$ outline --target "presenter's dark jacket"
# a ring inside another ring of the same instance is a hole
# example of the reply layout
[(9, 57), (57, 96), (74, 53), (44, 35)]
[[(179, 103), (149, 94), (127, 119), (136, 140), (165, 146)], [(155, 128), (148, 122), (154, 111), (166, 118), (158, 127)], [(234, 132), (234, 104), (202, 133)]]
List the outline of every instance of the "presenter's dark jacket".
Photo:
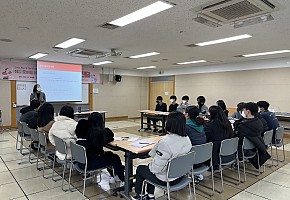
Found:
[(44, 92), (38, 92), (40, 93), (34, 92), (32, 93), (31, 93), (30, 97), (30, 101), (35, 100), (37, 100), (42, 104), (46, 102), (46, 97)]
[(156, 105), (155, 111), (167, 112), (167, 104), (166, 103), (162, 103), (161, 106), (159, 103), (157, 104)]

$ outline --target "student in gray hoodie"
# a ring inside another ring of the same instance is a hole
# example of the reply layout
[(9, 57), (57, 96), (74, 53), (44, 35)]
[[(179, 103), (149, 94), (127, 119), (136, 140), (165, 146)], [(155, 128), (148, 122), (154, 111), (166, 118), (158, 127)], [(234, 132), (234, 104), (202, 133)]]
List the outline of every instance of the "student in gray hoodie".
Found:
[[(151, 200), (155, 200), (154, 193), (155, 187), (149, 183), (147, 186), (147, 194), (141, 197), (140, 195), (141, 193), (143, 182), (146, 178), (152, 182), (166, 186), (167, 175), (168, 167), (168, 161), (172, 158), (188, 153), (191, 149), (192, 146), (190, 140), (187, 136), (185, 131), (186, 121), (184, 114), (174, 111), (169, 114), (167, 120), (166, 127), (167, 135), (158, 142), (148, 154), (153, 158), (152, 162), (147, 165), (140, 165), (137, 167), (135, 188), (136, 196), (131, 199), (138, 200), (144, 199)], [(169, 180), (172, 185), (176, 184), (180, 182), (181, 178)]]

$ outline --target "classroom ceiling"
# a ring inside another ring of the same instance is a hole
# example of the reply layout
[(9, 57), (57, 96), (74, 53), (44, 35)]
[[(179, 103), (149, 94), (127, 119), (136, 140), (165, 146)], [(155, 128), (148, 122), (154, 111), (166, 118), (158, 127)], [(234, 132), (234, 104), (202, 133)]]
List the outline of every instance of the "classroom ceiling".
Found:
[[(248, 58), (234, 57), (238, 55), (270, 51), (290, 49), (290, 0), (268, 0), (279, 7), (279, 10), (271, 13), (275, 20), (258, 24), (235, 29), (231, 23), (217, 28), (212, 28), (191, 20), (197, 16), (192, 9), (213, 1), (203, 0), (168, 0), (176, 5), (172, 8), (126, 26), (111, 30), (99, 27), (99, 25), (109, 22), (157, 1), (157, 0), (63, 0), (21, 0), (0, 0), (0, 59), (24, 59), (33, 54), (39, 52), (50, 53), (40, 60), (86, 64), (108, 60), (113, 61), (112, 64), (102, 65), (106, 67), (124, 69), (134, 69), (138, 67), (156, 65), (158, 70), (205, 65), (220, 63), (228, 63), (271, 58), (289, 57), (289, 53), (277, 55)], [(120, 57), (92, 58), (78, 58), (70, 56), (65, 52), (78, 48), (84, 48), (102, 51), (109, 51), (112, 47), (123, 53)], [(254, 36), (248, 39), (204, 47), (186, 47), (185, 45), (239, 35), (250, 34)], [(72, 37), (83, 38), (87, 41), (73, 47), (63, 50), (57, 50), (52, 47)], [(128, 56), (151, 52), (154, 51), (160, 52), (160, 55), (137, 59), (127, 59)], [(173, 63), (204, 59), (209, 62), (184, 66), (179, 66)], [(1, 39), (9, 39), (13, 42), (1, 41)]]

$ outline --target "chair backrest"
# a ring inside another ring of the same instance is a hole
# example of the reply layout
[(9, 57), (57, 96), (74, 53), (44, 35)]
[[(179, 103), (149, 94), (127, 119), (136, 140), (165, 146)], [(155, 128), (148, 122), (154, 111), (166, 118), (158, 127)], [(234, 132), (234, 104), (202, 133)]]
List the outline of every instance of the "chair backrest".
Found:
[(174, 158), (169, 161), (167, 177), (170, 178), (177, 178), (183, 176), (192, 170), (195, 158), (195, 152), (193, 151), (191, 151), (188, 153)]
[(239, 138), (235, 137), (236, 138), (226, 139), (222, 141), (221, 140), (220, 152), (220, 156), (228, 156), (232, 155), (236, 153), (238, 148), (238, 144)]
[(22, 122), (23, 133), (26, 135), (31, 135), (30, 130), (30, 129), (27, 124), (28, 123)]
[(273, 131), (274, 130), (269, 130), (271, 131), (266, 131), (264, 134), (263, 138), (265, 145), (270, 145), (272, 143)]
[(30, 129), (31, 137), (32, 140), (35, 141), (39, 141), (38, 132), (36, 129)]
[(0, 121), (2, 121), (2, 110), (0, 110)]
[(53, 134), (55, 144), (55, 148), (59, 153), (63, 154), (67, 154), (67, 147), (66, 142), (62, 139), (54, 135)]
[(17, 119), (18, 133), (20, 136), (23, 136), (23, 129), (22, 122), (18, 120)]
[(201, 145), (196, 145), (192, 147), (191, 151), (194, 151), (195, 153), (195, 160), (194, 164), (199, 164), (204, 162), (212, 158), (212, 152), (213, 144), (212, 142), (208, 142), (210, 143), (206, 143)]
[(246, 150), (255, 149), (256, 147), (249, 139), (245, 137), (243, 141), (243, 149)]
[(39, 141), (40, 145), (44, 146), (46, 149), (47, 145), (47, 142), (45, 133), (41, 131), (40, 130), (38, 135), (39, 137)]
[(276, 140), (282, 140), (283, 138), (284, 131), (284, 127), (277, 127), (276, 129), (276, 133), (275, 134)]
[(70, 146), (71, 150), (72, 160), (77, 161), (79, 163), (85, 164), (87, 163), (87, 159), (85, 147), (82, 146), (74, 143), (75, 142), (70, 142)]

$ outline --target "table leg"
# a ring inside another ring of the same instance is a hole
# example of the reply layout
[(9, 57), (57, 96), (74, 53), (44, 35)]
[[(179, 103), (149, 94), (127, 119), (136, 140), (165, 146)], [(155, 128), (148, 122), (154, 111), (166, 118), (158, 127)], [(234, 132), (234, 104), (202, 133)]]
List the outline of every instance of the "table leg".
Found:
[(124, 191), (121, 191), (120, 194), (121, 195), (126, 199), (130, 200), (131, 198), (129, 194), (130, 191), (133, 184), (133, 179), (131, 179), (133, 172), (133, 164), (131, 152), (127, 151), (125, 153), (125, 181)]
[(144, 115), (144, 113), (141, 113), (141, 131), (143, 129)]

